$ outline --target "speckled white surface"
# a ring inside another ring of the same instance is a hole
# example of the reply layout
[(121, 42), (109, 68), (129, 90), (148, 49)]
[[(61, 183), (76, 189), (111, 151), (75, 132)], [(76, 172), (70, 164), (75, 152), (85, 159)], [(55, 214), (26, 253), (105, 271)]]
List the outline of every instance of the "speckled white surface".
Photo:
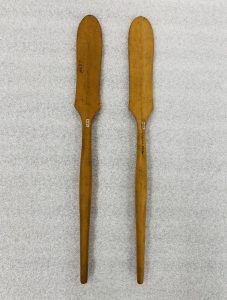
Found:
[[(148, 299), (157, 300), (227, 300), (227, 111), (227, 22), (226, 18), (227, 2), (220, 0), (175, 0), (171, 1), (139, 0), (104, 1), (98, 0), (57, 0), (25, 1), (0, 0), (0, 178), (0, 300), (7, 300), (86, 300)], [(75, 39), (79, 22), (86, 14), (94, 14), (99, 20), (103, 29), (102, 109), (95, 121), (93, 132), (94, 184), (91, 226), (91, 259), (89, 283), (82, 286), (79, 282), (79, 220), (78, 191), (81, 136), (79, 117), (73, 107), (75, 91)], [(152, 22), (155, 38), (154, 92), (155, 110), (148, 127), (149, 189), (147, 233), (146, 272), (144, 286), (137, 285), (135, 275), (134, 190), (135, 148), (135, 123), (128, 111), (128, 80), (127, 35), (131, 21), (138, 15), (145, 15)]]

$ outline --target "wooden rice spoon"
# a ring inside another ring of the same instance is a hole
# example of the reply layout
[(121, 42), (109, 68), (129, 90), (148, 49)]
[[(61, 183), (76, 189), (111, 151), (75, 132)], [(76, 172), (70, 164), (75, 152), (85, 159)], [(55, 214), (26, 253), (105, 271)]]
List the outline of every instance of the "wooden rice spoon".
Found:
[(136, 17), (133, 21), (130, 27), (129, 34), (129, 78), (130, 84), (129, 109), (134, 116), (137, 123), (137, 152), (135, 192), (136, 212), (136, 238), (137, 260), (137, 282), (141, 284), (144, 280), (144, 267), (145, 245), (146, 210), (147, 196), (147, 170), (146, 147), (146, 123), (153, 109), (152, 80), (154, 44), (152, 27), (147, 19), (143, 17)]
[(80, 172), (80, 279), (81, 283), (86, 283), (88, 279), (88, 264), (89, 242), (89, 234), (90, 212), (92, 189), (92, 164), (91, 141), (91, 134), (92, 120), (100, 108), (100, 77), (101, 69), (102, 47), (102, 36), (100, 24), (94, 16), (89, 15), (82, 20), (79, 26), (77, 34), (77, 75), (76, 92), (75, 107), (80, 114), (82, 125), (82, 146)]

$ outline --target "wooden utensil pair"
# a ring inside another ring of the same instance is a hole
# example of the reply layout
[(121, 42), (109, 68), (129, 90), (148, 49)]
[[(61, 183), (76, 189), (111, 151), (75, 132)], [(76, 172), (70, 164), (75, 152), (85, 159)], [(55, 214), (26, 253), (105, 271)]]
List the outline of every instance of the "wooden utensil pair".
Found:
[[(75, 106), (81, 117), (82, 125), (82, 145), (80, 175), (80, 277), (81, 283), (86, 283), (88, 278), (89, 227), (91, 199), (92, 177), (91, 136), (91, 132), (92, 120), (100, 108), (100, 82), (102, 47), (102, 37), (100, 24), (94, 16), (86, 16), (81, 22), (78, 29), (77, 38), (77, 84)], [(137, 152), (135, 192), (136, 212), (136, 238), (137, 260), (137, 283), (143, 283), (144, 277), (145, 230), (146, 222), (147, 182), (146, 141), (146, 122), (153, 109), (152, 84), (153, 56), (153, 32), (149, 21), (143, 17), (136, 17), (130, 26), (128, 43), (129, 47), (129, 72), (130, 86), (129, 109), (135, 117), (137, 124)]]

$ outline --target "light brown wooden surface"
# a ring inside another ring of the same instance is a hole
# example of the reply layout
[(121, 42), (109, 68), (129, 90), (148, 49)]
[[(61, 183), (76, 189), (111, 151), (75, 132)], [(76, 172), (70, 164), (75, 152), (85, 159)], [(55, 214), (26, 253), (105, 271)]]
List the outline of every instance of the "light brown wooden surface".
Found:
[(80, 277), (81, 283), (86, 283), (88, 278), (88, 264), (89, 242), (89, 234), (90, 212), (92, 189), (92, 164), (91, 141), (91, 131), (92, 121), (95, 115), (100, 110), (100, 77), (101, 69), (102, 47), (102, 37), (100, 24), (94, 16), (86, 16), (80, 23), (77, 34), (77, 75), (76, 94), (75, 107), (81, 116), (82, 128), (82, 146), (81, 155), (80, 178)]
[(147, 19), (143, 17), (137, 17), (132, 23), (129, 32), (129, 74), (130, 84), (129, 107), (137, 122), (137, 151), (136, 174), (136, 180), (135, 184), (136, 190), (136, 232), (137, 266), (137, 283), (143, 283), (144, 279), (144, 267), (145, 245), (146, 212), (147, 194), (147, 169), (146, 146), (146, 123), (153, 109), (152, 83), (153, 61), (154, 44), (152, 27)]

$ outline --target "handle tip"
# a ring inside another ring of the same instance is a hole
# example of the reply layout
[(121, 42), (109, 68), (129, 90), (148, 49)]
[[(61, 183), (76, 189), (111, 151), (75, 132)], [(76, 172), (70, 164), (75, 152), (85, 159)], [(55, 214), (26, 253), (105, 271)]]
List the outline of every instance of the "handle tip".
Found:
[(137, 283), (139, 284), (143, 284), (144, 280), (143, 276), (137, 276)]
[(87, 276), (82, 276), (81, 274), (80, 280), (81, 284), (86, 284), (88, 280)]
[(143, 280), (139, 281), (141, 280), (137, 279), (137, 283), (139, 284), (143, 284)]
[(137, 273), (137, 283), (139, 284), (143, 284), (144, 280), (144, 268), (142, 267), (141, 269), (141, 266), (138, 266)]

